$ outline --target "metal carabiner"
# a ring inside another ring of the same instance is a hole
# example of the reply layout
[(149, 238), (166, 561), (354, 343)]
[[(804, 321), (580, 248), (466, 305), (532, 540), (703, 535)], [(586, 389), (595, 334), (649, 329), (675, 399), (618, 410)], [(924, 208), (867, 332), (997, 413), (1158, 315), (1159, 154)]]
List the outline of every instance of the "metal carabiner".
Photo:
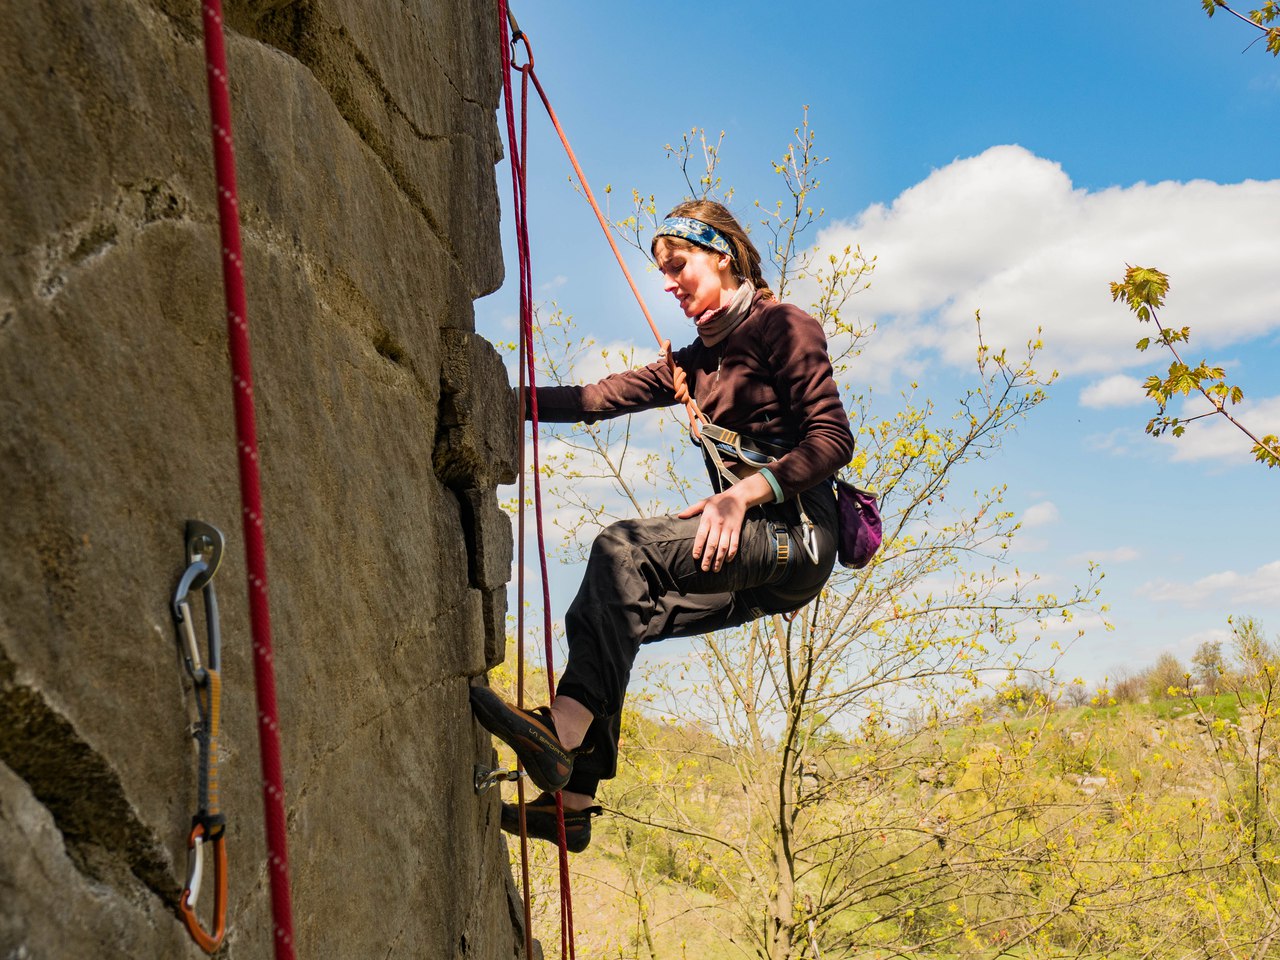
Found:
[(812, 521), (805, 515), (802, 522), (803, 528), (803, 535), (801, 539), (801, 543), (805, 551), (812, 563), (819, 564), (819, 557), (817, 548), (816, 531), (815, 527)]
[[(227, 862), (224, 845), (224, 830), (220, 828), (213, 840), (206, 840), (206, 826), (197, 818), (189, 836), (188, 874), (185, 888), (179, 902), (179, 915), (193, 941), (207, 954), (213, 954), (222, 943), (226, 930), (226, 916), (228, 895), (227, 872)], [(194, 912), (200, 893), (203, 873), (204, 853), (203, 848), (205, 843), (213, 844), (214, 882), (213, 932), (207, 932)]]
[[(510, 38), (512, 69), (525, 73), (532, 71), (534, 65), (533, 54), (526, 34), (521, 30), (511, 9), (507, 8), (507, 17), (511, 33)], [(523, 44), (527, 57), (527, 62), (522, 64), (515, 64), (516, 44)]]
[(208, 670), (217, 671), (220, 667), (220, 652), (221, 640), (216, 596), (212, 581), (221, 561), (225, 538), (215, 526), (190, 519), (186, 526), (185, 542), (188, 565), (180, 579), (171, 601), (171, 612), (179, 638), (187, 671), (198, 686), (203, 685), (207, 678), (206, 665), (201, 662), (188, 597), (192, 590), (201, 590), (204, 597), (207, 631)]
[[(185, 597), (174, 605), (175, 626), (180, 631), (179, 638), (183, 653), (184, 662), (187, 672), (197, 686), (203, 685), (207, 678), (207, 673), (201, 660), (198, 644), (196, 640), (189, 601)], [(203, 566), (202, 562), (198, 563), (187, 569), (189, 573)]]

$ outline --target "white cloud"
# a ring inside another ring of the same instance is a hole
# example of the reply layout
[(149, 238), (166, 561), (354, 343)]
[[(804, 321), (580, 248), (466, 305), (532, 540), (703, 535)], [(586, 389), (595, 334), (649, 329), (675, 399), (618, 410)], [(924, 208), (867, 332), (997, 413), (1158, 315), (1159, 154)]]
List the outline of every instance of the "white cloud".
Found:
[(1141, 383), (1138, 379), (1124, 374), (1116, 374), (1093, 382), (1082, 388), (1079, 399), (1080, 405), (1088, 408), (1099, 409), (1137, 405), (1149, 402)]
[(1214, 573), (1189, 583), (1163, 580), (1150, 581), (1139, 588), (1138, 594), (1160, 603), (1175, 603), (1190, 609), (1214, 603), (1220, 605), (1225, 603), (1250, 611), (1260, 605), (1275, 606), (1280, 604), (1280, 560), (1267, 563), (1251, 572), (1245, 573), (1229, 570)]
[(1087, 449), (1119, 456), (1141, 456), (1154, 449), (1151, 440), (1143, 434), (1140, 424), (1138, 427), (1122, 426), (1103, 433), (1089, 435), (1084, 438), (1084, 444)]
[(1021, 517), (1021, 525), (1024, 530), (1053, 523), (1059, 519), (1059, 511), (1055, 504), (1048, 501), (1044, 501), (1026, 508)]
[(869, 351), (871, 372), (907, 360), (918, 369), (926, 352), (950, 365), (972, 364), (974, 311), (981, 309), (987, 343), (1019, 350), (1042, 327), (1047, 364), (1067, 373), (1110, 374), (1143, 362), (1133, 345), (1146, 331), (1122, 305), (1111, 302), (1109, 282), (1122, 278), (1126, 264), (1157, 266), (1172, 277), (1171, 294), (1162, 319), (1173, 325), (1192, 324), (1199, 344), (1211, 348), (1245, 341), (1280, 327), (1280, 285), (1240, 278), (1265, 278), (1273, 272), (1275, 223), (1280, 222), (1280, 180), (1221, 185), (1207, 181), (1144, 183), (1092, 192), (1076, 188), (1061, 166), (1017, 146), (995, 146), (976, 157), (956, 160), (900, 195), (891, 205), (872, 205), (850, 222), (837, 223), (819, 235), (821, 252), (857, 245), (878, 259), (872, 287), (854, 300), (852, 311), (881, 325)]
[(1186, 650), (1190, 656), (1202, 645), (1206, 643), (1221, 643), (1225, 648), (1229, 648), (1234, 636), (1231, 630), (1224, 628), (1212, 628), (1192, 633), (1182, 638), (1178, 645), (1181, 649)]
[[(1214, 416), (1190, 425), (1182, 436), (1176, 438), (1166, 434), (1160, 439), (1170, 446), (1173, 460), (1186, 462), (1206, 460), (1233, 463), (1252, 460), (1252, 440), (1222, 416)], [(1251, 401), (1247, 400), (1228, 408), (1232, 415), (1259, 437), (1271, 434), (1280, 436), (1280, 396)], [(1196, 396), (1187, 400), (1178, 412), (1179, 416), (1193, 416), (1207, 411), (1211, 408), (1202, 397)]]
[(1084, 561), (1090, 561), (1105, 564), (1116, 564), (1132, 562), (1142, 556), (1137, 549), (1127, 546), (1121, 546), (1111, 549), (1086, 551), (1077, 555), (1074, 559)]

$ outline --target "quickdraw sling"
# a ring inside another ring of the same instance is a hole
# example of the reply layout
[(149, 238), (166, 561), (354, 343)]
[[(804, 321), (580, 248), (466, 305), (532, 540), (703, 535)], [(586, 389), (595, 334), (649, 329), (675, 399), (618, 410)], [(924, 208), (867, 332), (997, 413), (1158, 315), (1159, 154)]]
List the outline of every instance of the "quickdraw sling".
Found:
[[(191, 938), (205, 953), (213, 954), (225, 937), (228, 890), (225, 832), (226, 820), (220, 809), (218, 774), (218, 742), (221, 706), (221, 636), (217, 602), (213, 579), (222, 558), (224, 543), (222, 532), (205, 522), (187, 521), (185, 540), (187, 564), (170, 603), (178, 647), (193, 685), (197, 718), (191, 730), (198, 747), (197, 807), (188, 839), (188, 875), (178, 908), (179, 915)], [(204, 871), (204, 846), (212, 846), (214, 864), (213, 930), (206, 930), (195, 913)], [(206, 624), (206, 656), (202, 661), (189, 595), (196, 590), (202, 593)]]

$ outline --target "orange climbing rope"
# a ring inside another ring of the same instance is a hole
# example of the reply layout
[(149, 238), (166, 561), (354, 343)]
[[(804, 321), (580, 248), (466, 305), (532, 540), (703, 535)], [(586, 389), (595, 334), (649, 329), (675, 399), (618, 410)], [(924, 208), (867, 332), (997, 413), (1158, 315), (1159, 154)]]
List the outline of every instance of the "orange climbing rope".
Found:
[(514, 32), (511, 42), (522, 41), (528, 57), (528, 63), (514, 68), (520, 71), (527, 81), (531, 81), (543, 104), (596, 218), (672, 374), (676, 399), (686, 406), (692, 433), (696, 439), (701, 439), (700, 426), (707, 422), (696, 401), (688, 391), (686, 374), (674, 360), (670, 340), (662, 336), (621, 254), (609, 225), (598, 203), (546, 93), (534, 71), (534, 58), (526, 36), (511, 17), (512, 28)]

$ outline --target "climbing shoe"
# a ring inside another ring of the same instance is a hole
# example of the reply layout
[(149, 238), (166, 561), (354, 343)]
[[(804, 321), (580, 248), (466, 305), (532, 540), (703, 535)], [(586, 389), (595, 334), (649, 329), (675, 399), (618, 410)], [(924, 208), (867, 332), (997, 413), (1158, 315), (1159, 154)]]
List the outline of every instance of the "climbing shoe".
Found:
[[(549, 793), (543, 793), (525, 806), (526, 831), (528, 836), (558, 845), (559, 841), (555, 796)], [(581, 810), (564, 809), (566, 848), (571, 853), (583, 852), (590, 842), (592, 818), (602, 813), (602, 807), (591, 806)], [(501, 809), (501, 828), (506, 832), (519, 835), (519, 808), (517, 804), (503, 803)]]
[(473, 712), (481, 725), (512, 748), (531, 779), (538, 787), (549, 793), (559, 792), (568, 782), (572, 769), (574, 754), (563, 747), (558, 739), (549, 709), (542, 706), (528, 712), (506, 703), (487, 686), (471, 686), (470, 701)]

